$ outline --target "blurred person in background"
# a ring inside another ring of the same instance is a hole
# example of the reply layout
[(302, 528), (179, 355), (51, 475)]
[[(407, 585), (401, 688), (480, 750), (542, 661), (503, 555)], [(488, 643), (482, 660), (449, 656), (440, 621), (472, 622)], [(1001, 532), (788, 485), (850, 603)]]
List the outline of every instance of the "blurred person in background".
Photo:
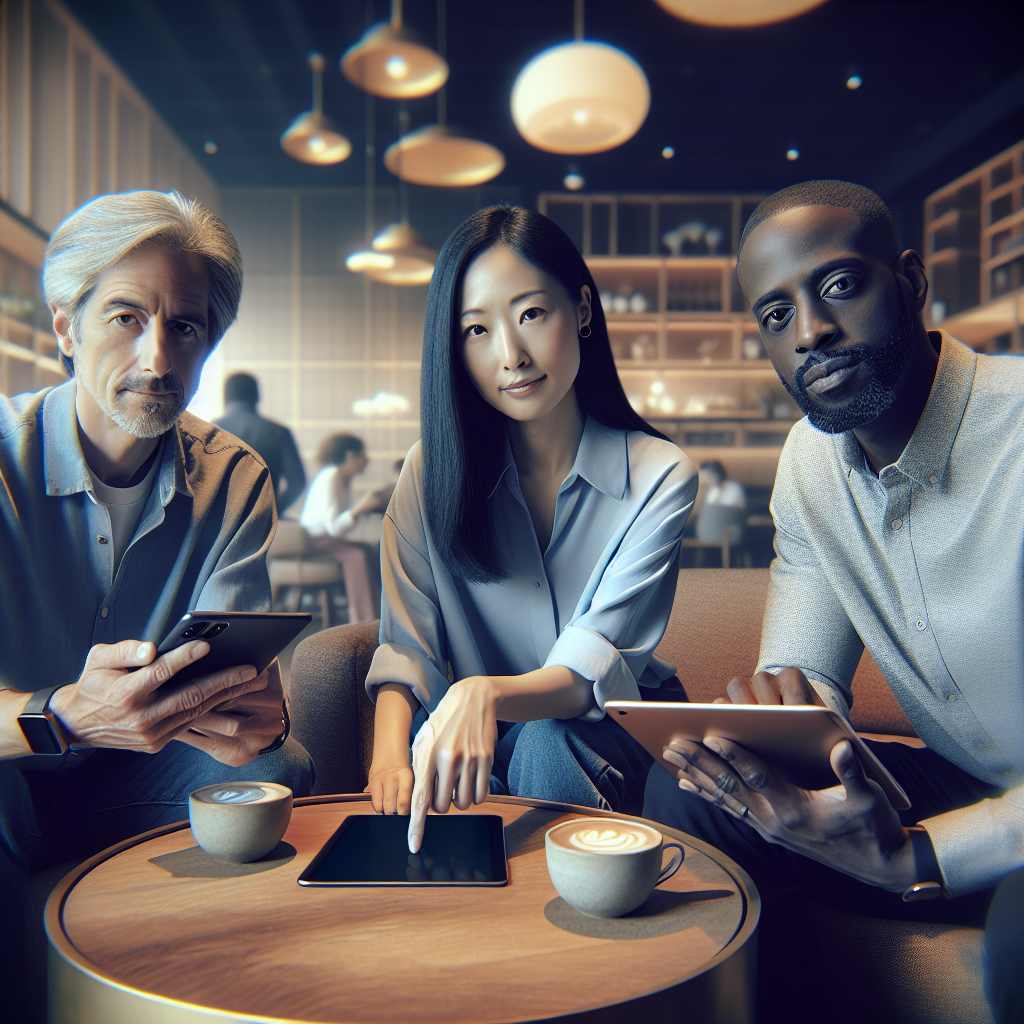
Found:
[(739, 482), (729, 479), (724, 464), (714, 459), (702, 464), (699, 473), (699, 486), (704, 492), (696, 517), (696, 536), (699, 541), (718, 544), (722, 542), (725, 531), (729, 531), (731, 545), (741, 541), (746, 514), (747, 500), (745, 489)]
[(343, 433), (329, 436), (322, 442), (318, 454), (320, 469), (310, 486), (302, 512), (301, 523), (312, 539), (315, 549), (336, 559), (343, 567), (351, 623), (373, 621), (377, 616), (368, 569), (367, 553), (364, 546), (345, 539), (356, 527), (361, 518), (375, 512), (382, 512), (387, 504), (387, 497), (376, 491), (370, 491), (358, 504), (352, 505), (351, 486), (353, 478), (364, 471), (368, 462), (363, 441), (356, 436)]
[(287, 427), (262, 417), (257, 411), (260, 398), (258, 381), (248, 373), (236, 373), (229, 376), (224, 383), (225, 414), (213, 422), (217, 425), (242, 440), (259, 454), (267, 465), (273, 485), (278, 512), (282, 515), (298, 498), (306, 486), (306, 476), (293, 435)]

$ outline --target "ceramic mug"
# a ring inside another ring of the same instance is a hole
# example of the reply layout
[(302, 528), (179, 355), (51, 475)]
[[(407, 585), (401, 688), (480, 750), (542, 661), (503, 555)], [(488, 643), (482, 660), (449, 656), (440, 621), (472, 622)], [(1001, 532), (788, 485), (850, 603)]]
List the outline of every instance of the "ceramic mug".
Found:
[[(665, 843), (659, 830), (638, 822), (612, 818), (595, 817), (570, 820), (547, 830), (545, 841), (548, 871), (556, 890), (564, 901), (586, 916), (597, 918), (619, 917), (641, 907), (656, 886), (676, 873), (684, 860), (684, 850), (678, 843)], [(663, 852), (666, 848), (674, 850), (670, 863), (662, 868)]]
[(273, 850), (286, 831), (292, 811), (293, 795), (290, 788), (270, 782), (234, 782), (205, 786), (191, 793), (189, 797), (189, 820), (196, 843), (213, 856), (237, 863), (245, 863), (256, 860)]

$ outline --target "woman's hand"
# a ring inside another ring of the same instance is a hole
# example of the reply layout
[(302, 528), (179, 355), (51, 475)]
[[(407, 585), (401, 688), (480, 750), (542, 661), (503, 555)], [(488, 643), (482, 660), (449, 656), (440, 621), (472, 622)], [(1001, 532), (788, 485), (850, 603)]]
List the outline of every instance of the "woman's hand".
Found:
[(413, 771), (407, 759), (384, 760), (375, 758), (369, 772), (369, 781), (363, 792), (369, 793), (374, 810), (378, 813), (389, 814), (409, 814), (414, 780)]
[(416, 736), (412, 750), (414, 783), (409, 830), (409, 850), (416, 854), (421, 846), (426, 815), (430, 805), (439, 813), (446, 812), (453, 801), (458, 808), (465, 810), (473, 803), (482, 803), (488, 795), (490, 774), (497, 737), (497, 706), (501, 695), (497, 686), (488, 676), (467, 677), (452, 685)]

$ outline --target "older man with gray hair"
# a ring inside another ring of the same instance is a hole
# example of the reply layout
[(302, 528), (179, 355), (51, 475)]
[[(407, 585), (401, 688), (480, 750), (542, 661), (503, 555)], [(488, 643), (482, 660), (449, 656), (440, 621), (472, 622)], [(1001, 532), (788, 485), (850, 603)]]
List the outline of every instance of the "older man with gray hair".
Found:
[[(179, 687), (161, 685), (209, 650), (202, 640), (157, 657), (156, 645), (189, 609), (262, 611), (271, 605), (265, 558), (276, 522), (270, 473), (259, 456), (232, 436), (184, 411), (197, 389), (203, 364), (237, 314), (242, 282), (240, 253), (227, 227), (204, 207), (175, 193), (143, 191), (96, 198), (68, 217), (55, 232), (46, 251), (43, 280), (62, 359), (71, 379), (56, 388), (0, 400), (0, 883), (5, 899), (16, 899), (27, 874), (61, 860), (86, 856), (129, 836), (187, 816), (187, 795), (201, 784), (245, 779), (281, 782), (303, 796), (311, 786), (310, 758), (287, 733), (287, 714), (277, 662), (260, 675), (249, 665), (210, 674)], [(45, 735), (22, 726), (26, 713), (45, 716)], [(6, 972), (13, 961), (5, 948), (0, 954)]]

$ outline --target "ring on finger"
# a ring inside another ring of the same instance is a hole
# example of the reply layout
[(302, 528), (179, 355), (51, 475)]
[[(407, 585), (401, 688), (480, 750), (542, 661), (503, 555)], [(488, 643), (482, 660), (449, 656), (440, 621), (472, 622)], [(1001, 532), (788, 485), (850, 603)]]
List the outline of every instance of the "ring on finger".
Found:
[(712, 803), (717, 807), (721, 807), (725, 800), (726, 794), (720, 789), (713, 798)]
[(729, 771), (722, 771), (714, 780), (716, 785), (719, 790), (725, 793), (730, 794), (734, 793), (738, 787), (736, 779), (733, 773)]
[(745, 819), (749, 815), (750, 811), (749, 807), (744, 805), (740, 811), (739, 814), (740, 819)]

